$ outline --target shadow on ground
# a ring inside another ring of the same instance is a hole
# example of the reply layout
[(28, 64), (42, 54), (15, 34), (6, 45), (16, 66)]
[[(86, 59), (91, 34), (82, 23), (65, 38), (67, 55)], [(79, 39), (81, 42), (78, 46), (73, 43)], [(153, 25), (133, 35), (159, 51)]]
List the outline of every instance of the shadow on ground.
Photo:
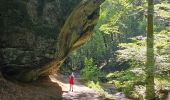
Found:
[(0, 75), (0, 100), (61, 100), (62, 97), (62, 93), (61, 88), (57, 83), (50, 82), (52, 81), (48, 78), (50, 77), (42, 77), (37, 81), (35, 81), (31, 83), (24, 83), (12, 82), (5, 79)]

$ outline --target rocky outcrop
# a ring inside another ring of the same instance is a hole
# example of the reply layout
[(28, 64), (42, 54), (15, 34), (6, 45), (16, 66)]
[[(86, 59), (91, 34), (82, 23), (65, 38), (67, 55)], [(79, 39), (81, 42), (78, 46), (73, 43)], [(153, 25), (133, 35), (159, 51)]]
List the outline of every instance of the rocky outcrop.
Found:
[(0, 69), (3, 75), (9, 78), (16, 79), (22, 81), (29, 81), (37, 79), (38, 76), (42, 75), (49, 74), (56, 71), (70, 52), (86, 42), (90, 38), (93, 29), (97, 21), (99, 14), (99, 7), (104, 0), (11, 0), (13, 1), (5, 0), (1, 0), (0, 7), (0, 20), (1, 24), (0, 31)]

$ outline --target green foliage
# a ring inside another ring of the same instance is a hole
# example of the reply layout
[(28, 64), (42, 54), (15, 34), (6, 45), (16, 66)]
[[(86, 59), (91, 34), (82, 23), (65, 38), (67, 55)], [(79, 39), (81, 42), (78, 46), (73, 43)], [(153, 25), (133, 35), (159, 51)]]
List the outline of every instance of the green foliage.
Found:
[(84, 66), (85, 66), (83, 70), (82, 71), (82, 78), (86, 81), (92, 81), (96, 82), (100, 80), (100, 77), (102, 74), (99, 68), (96, 68), (98, 67), (94, 64), (92, 59), (89, 59), (85, 58), (85, 61)]
[(100, 84), (98, 83), (100, 82), (96, 82), (96, 84), (94, 81), (90, 81), (86, 83), (88, 84), (87, 85), (88, 87), (96, 90), (99, 91), (103, 90)]
[[(101, 13), (99, 23), (100, 25), (99, 30), (104, 33), (109, 34), (118, 34), (122, 33), (129, 34), (140, 34), (145, 32), (146, 25), (146, 21), (144, 16), (142, 16), (143, 12), (144, 12), (145, 8), (144, 8), (146, 4), (145, 1), (140, 1), (142, 0), (137, 1), (133, 0), (106, 0), (101, 7)], [(136, 21), (137, 20), (139, 21)]]
[(103, 32), (107, 34), (114, 33), (122, 33), (119, 31), (120, 27), (119, 24), (122, 17), (123, 16), (125, 16), (127, 14), (128, 10), (129, 10), (133, 7), (129, 4), (130, 2), (130, 0), (114, 0), (116, 1), (110, 0), (106, 0), (101, 7), (101, 12), (100, 19), (99, 23), (101, 24), (100, 28), (99, 28), (101, 32)]
[(119, 77), (124, 75), (124, 74), (123, 70), (122, 72), (118, 71), (113, 72), (115, 73), (110, 73), (106, 75), (106, 78), (119, 78)]
[(145, 77), (145, 73), (142, 73), (144, 72), (140, 69), (138, 69), (132, 68), (134, 69), (130, 69), (125, 71), (118, 71), (107, 74), (106, 78), (109, 80), (110, 80), (110, 82), (113, 80), (117, 80), (121, 82), (128, 81), (132, 81), (137, 83), (139, 80), (140, 82), (144, 81)]
[[(145, 54), (146, 50), (145, 48), (146, 46), (145, 41), (145, 37), (141, 37), (141, 40), (138, 40), (138, 37), (135, 38), (132, 38), (133, 43), (125, 43), (119, 44), (119, 47), (123, 49), (121, 49), (117, 51), (117, 61), (123, 62), (128, 61), (129, 66), (138, 68), (142, 67), (140, 68), (144, 67), (145, 61)], [(170, 52), (169, 54), (170, 44), (169, 46), (170, 42), (169, 43), (170, 36), (169, 36), (167, 31), (164, 30), (156, 34), (155, 35), (155, 42), (154, 46), (156, 62), (155, 64), (156, 66), (156, 72), (161, 74), (162, 72), (167, 71), (167, 73), (170, 69), (169, 59)]]
[(166, 3), (159, 3), (161, 4), (156, 4), (155, 6), (155, 10), (158, 15), (159, 13), (159, 16), (167, 19), (170, 19), (170, 12), (169, 14), (170, 10), (170, 4)]
[(100, 82), (96, 82), (90, 81), (89, 82), (88, 81), (86, 85), (88, 86), (88, 87), (93, 89), (99, 93), (97, 94), (103, 95), (101, 96), (105, 97), (106, 100), (115, 100), (115, 97), (107, 92), (107, 91), (104, 90), (104, 87), (101, 86)]
[(109, 83), (113, 84), (121, 91), (127, 95), (127, 97), (135, 99), (139, 99), (139, 95), (137, 91), (135, 90), (135, 86), (138, 85), (144, 85), (145, 75), (143, 74), (141, 74), (133, 72), (133, 70), (129, 70), (125, 71), (118, 71), (111, 73), (109, 73), (106, 77), (109, 81)]
[(159, 32), (163, 30), (167, 30), (168, 29), (169, 31), (170, 28), (168, 24), (170, 19), (170, 12), (169, 14), (170, 10), (170, 4), (167, 2), (163, 2), (158, 4), (157, 4), (153, 7), (155, 7), (154, 11), (155, 9), (155, 16), (154, 20), (155, 18), (154, 23), (154, 30), (157, 32)]

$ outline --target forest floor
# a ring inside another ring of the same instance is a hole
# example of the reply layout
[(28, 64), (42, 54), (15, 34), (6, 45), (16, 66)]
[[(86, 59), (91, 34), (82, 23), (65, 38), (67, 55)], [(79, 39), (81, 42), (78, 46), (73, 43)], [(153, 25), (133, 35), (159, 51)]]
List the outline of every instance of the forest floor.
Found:
[(76, 78), (75, 80), (77, 81), (75, 81), (74, 90), (73, 92), (69, 91), (68, 77), (63, 75), (51, 75), (50, 78), (52, 81), (53, 82), (55, 82), (59, 84), (59, 86), (61, 86), (63, 93), (62, 98), (63, 96), (63, 100), (130, 100), (124, 97), (126, 96), (121, 94), (123, 93), (118, 92), (114, 94), (116, 95), (113, 95), (116, 97), (113, 99), (107, 99), (100, 94), (96, 91), (90, 88), (89, 88), (83, 84), (80, 80), (80, 78)]

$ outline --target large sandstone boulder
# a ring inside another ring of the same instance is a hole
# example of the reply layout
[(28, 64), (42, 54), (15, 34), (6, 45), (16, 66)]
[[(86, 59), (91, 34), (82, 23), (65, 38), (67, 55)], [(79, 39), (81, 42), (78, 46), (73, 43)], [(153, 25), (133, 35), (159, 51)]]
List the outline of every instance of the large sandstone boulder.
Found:
[(1, 24), (0, 29), (0, 69), (3, 75), (8, 78), (15, 79), (22, 81), (31, 81), (37, 79), (38, 76), (42, 75), (49, 74), (56, 71), (70, 52), (85, 43), (90, 37), (93, 29), (96, 24), (99, 14), (99, 7), (104, 0), (0, 0), (0, 20)]

